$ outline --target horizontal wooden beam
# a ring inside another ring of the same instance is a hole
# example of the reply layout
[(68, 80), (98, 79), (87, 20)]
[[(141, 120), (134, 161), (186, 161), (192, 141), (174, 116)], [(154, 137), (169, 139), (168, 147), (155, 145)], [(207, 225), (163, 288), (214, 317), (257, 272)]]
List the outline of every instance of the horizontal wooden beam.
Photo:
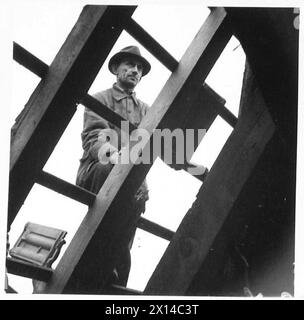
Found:
[(41, 171), (75, 112), (77, 104), (86, 94), (123, 29), (112, 25), (123, 16), (131, 16), (136, 6), (85, 6), (76, 24), (50, 66), (44, 80), (39, 83), (12, 129), (11, 136), (10, 181), (9, 191), (8, 222), (9, 227), (33, 185), (37, 174)]
[(241, 191), (256, 164), (266, 145), (273, 135), (275, 127), (261, 97), (257, 96), (251, 103), (251, 108), (241, 117), (214, 164), (205, 182), (202, 186), (192, 207), (185, 216), (163, 256), (151, 277), (145, 289), (143, 294), (178, 295), (184, 295), (207, 255), (214, 241), (222, 227)]
[(38, 76), (42, 78), (45, 76), (48, 71), (49, 66), (21, 46), (15, 42), (13, 42), (13, 59), (20, 64)]
[(91, 206), (94, 201), (96, 196), (95, 194), (80, 187), (67, 182), (51, 174), (44, 171), (40, 171), (42, 172), (36, 176), (36, 182), (43, 186), (48, 188), (70, 198), (87, 205)]
[[(54, 275), (45, 288), (45, 293), (65, 293), (80, 292), (92, 293), (97, 292), (104, 288), (113, 271), (114, 266), (120, 255), (120, 249), (127, 240), (129, 231), (134, 225), (136, 213), (129, 205), (130, 201), (140, 186), (152, 164), (146, 165), (135, 165), (131, 163), (122, 165), (115, 165), (100, 190), (93, 205), (89, 210), (66, 251), (56, 267)], [(190, 88), (192, 88), (192, 92), (197, 92), (201, 84), (205, 79), (232, 35), (226, 16), (226, 11), (219, 7), (211, 13), (182, 58), (177, 68), (170, 77), (139, 126), (147, 130), (152, 135), (154, 130), (158, 127), (165, 127), (165, 116), (170, 109), (180, 110), (188, 103)], [(149, 147), (147, 142), (143, 148)], [(180, 125), (177, 121), (176, 126)], [(100, 265), (102, 260), (104, 264)]]
[(174, 232), (160, 225), (142, 217), (138, 220), (137, 227), (154, 235), (162, 238), (169, 241), (173, 238), (174, 234)]
[(166, 67), (172, 72), (176, 69), (178, 65), (178, 61), (177, 61), (148, 33), (135, 21), (131, 17), (122, 21), (124, 27), (127, 32), (132, 36), (140, 43), (157, 59)]
[(35, 265), (24, 261), (8, 257), (6, 260), (6, 264), (7, 272), (13, 274), (20, 276), (43, 281), (47, 281), (52, 277), (53, 271), (51, 268), (44, 267)]

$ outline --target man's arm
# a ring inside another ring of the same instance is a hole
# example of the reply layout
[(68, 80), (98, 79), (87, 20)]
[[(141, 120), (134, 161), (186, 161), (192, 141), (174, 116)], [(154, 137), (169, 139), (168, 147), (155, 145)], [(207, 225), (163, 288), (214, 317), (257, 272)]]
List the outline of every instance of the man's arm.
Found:
[[(103, 163), (109, 162), (109, 158), (112, 154), (118, 150), (118, 136), (116, 130), (113, 129), (108, 122), (98, 115), (92, 111), (86, 108), (84, 114), (84, 124), (82, 134), (82, 145), (84, 150), (88, 152), (88, 153), (92, 159), (98, 160)], [(105, 105), (107, 105), (106, 101), (100, 101)], [(101, 100), (100, 96), (98, 100)]]

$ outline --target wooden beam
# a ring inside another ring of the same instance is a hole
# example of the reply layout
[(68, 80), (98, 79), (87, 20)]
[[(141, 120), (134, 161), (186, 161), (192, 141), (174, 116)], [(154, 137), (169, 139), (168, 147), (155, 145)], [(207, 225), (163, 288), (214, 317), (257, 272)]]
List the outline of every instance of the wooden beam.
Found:
[[(281, 292), (286, 291), (293, 294), (294, 274), (294, 210), (295, 206), (292, 194), (295, 188), (295, 184), (290, 173), (292, 167), (288, 165), (290, 155), (284, 142), (281, 138), (279, 130), (276, 130), (263, 152), (241, 192), (230, 213), (212, 245), (212, 247), (188, 289), (185, 295), (225, 295), (240, 296), (244, 294), (243, 289), (245, 284), (244, 277), (244, 264), (240, 263), (240, 255), (233, 250), (237, 244), (242, 255), (248, 262), (246, 269), (250, 276), (247, 285), (255, 296), (260, 292), (265, 296), (280, 296)], [(263, 97), (248, 65), (246, 62), (240, 108), (242, 117), (254, 107), (259, 99), (263, 104)], [(227, 265), (231, 263), (231, 256), (234, 266), (229, 273), (223, 271)]]
[(11, 293), (15, 294), (18, 293), (16, 290), (9, 285), (8, 285), (6, 289), (5, 290), (6, 293), (13, 294)]
[(21, 46), (15, 42), (13, 42), (13, 59), (32, 72), (38, 76), (42, 78), (45, 76), (48, 70), (49, 66), (39, 59), (32, 54)]
[(14, 274), (20, 276), (43, 281), (47, 281), (51, 278), (53, 271), (51, 268), (44, 267), (35, 265), (24, 261), (11, 258), (8, 257), (6, 260), (6, 266), (8, 273)]
[(215, 98), (219, 103), (214, 104), (214, 107), (219, 115), (230, 125), (234, 128), (236, 125), (238, 119), (237, 118), (230, 110), (225, 107), (225, 105), (226, 101), (221, 97), (210, 87), (205, 83), (204, 82), (203, 86), (208, 92), (209, 94), (214, 96)]
[[(119, 114), (113, 111), (108, 107), (104, 105), (99, 101), (93, 97), (88, 94), (84, 96), (80, 102), (86, 107), (94, 112), (104, 119), (108, 121), (113, 124), (119, 128), (121, 128), (121, 122), (124, 121), (128, 121)], [(130, 133), (137, 128), (135, 125), (130, 122), (129, 123), (129, 133)]]
[[(18, 44), (14, 42), (14, 51), (13, 58), (22, 65), (34, 73), (38, 76), (42, 78), (47, 73), (49, 66), (41, 60), (30, 53), (25, 49)], [(104, 105), (99, 101), (93, 97), (87, 94), (81, 99), (80, 103), (97, 114), (118, 127), (121, 127), (121, 121), (125, 121), (127, 120)], [(129, 125), (131, 131), (137, 128), (131, 123)]]
[[(183, 127), (196, 129), (203, 128), (208, 129), (214, 120), (216, 116), (215, 110), (225, 118), (233, 127), (237, 120), (232, 118), (234, 116), (229, 114), (230, 111), (224, 107), (225, 100), (221, 97), (210, 87), (204, 82), (199, 101), (204, 106), (198, 110), (201, 110), (201, 114), (198, 113), (197, 106), (192, 104), (190, 108), (187, 108), (185, 117), (188, 121), (184, 123)], [(104, 105), (96, 99), (88, 94), (87, 94), (81, 99), (80, 103), (119, 128), (121, 124), (121, 121), (125, 121), (125, 119)], [(39, 76), (43, 76), (48, 70), (48, 65), (28, 52), (18, 44), (14, 43), (14, 53), (16, 50), (16, 61), (20, 63)], [(138, 128), (130, 122), (129, 125), (129, 133)], [(37, 178), (37, 182), (45, 186), (44, 184), (46, 180), (41, 180), (40, 174)], [(193, 176), (203, 182), (204, 180), (204, 176)], [(194, 120), (193, 118), (189, 124), (189, 115), (194, 115)], [(56, 191), (49, 183), (48, 185), (49, 188)], [(86, 198), (88, 197), (84, 197), (85, 204), (88, 204)], [(209, 98), (209, 101), (206, 101), (206, 94)], [(173, 151), (173, 158), (175, 157), (175, 153)], [(173, 169), (177, 166), (171, 165)], [(25, 59), (26, 63), (23, 62)], [(65, 194), (64, 192), (59, 193)]]
[(268, 109), (287, 144), (293, 148), (291, 152), (294, 159), (295, 157), (297, 138), (297, 120), (298, 94), (299, 28), (296, 27), (296, 15), (293, 8), (244, 8), (228, 7), (226, 8), (234, 30), (234, 34), (240, 42), (248, 60), (250, 66), (263, 95)]
[(269, 140), (273, 135), (275, 128), (272, 119), (263, 102), (261, 96), (255, 96), (251, 104), (252, 108), (247, 111), (239, 120), (234, 130), (228, 139), (199, 192), (197, 199), (181, 223), (167, 249), (151, 277), (145, 289), (143, 294), (178, 295), (184, 295), (207, 255), (214, 241), (222, 227), (241, 191)]
[(288, 178), (285, 183), (288, 183), (287, 189), (290, 193), (287, 198), (290, 202), (290, 207), (289, 214), (291, 218), (295, 216), (295, 204), (296, 194), (295, 181), (297, 181), (297, 164), (298, 114), (298, 95), (299, 85), (298, 81), (299, 69), (299, 27), (297, 24), (299, 16), (295, 13), (294, 8), (235, 8), (229, 7), (227, 11), (233, 27), (235, 35), (241, 43), (247, 58), (249, 64), (262, 93), (269, 111), (277, 128), (281, 140), (285, 145), (285, 151), (288, 156), (283, 169), (285, 173), (288, 172)]
[[(184, 112), (183, 117), (188, 121), (183, 124), (184, 129), (188, 128), (196, 129), (203, 128), (208, 129), (216, 117), (217, 113), (221, 114), (224, 119), (233, 126), (234, 126), (237, 120), (224, 105), (226, 101), (213, 90), (208, 84), (204, 83), (197, 102), (188, 107)], [(121, 121), (125, 121), (125, 119), (105, 106), (99, 101), (87, 93), (82, 99), (80, 103), (108, 121), (120, 128)], [(37, 68), (46, 71), (47, 73), (48, 65), (34, 56), (16, 43), (16, 52), (21, 52), (16, 55), (22, 57), (26, 51), (26, 60), (28, 66), (39, 64)], [(129, 123), (129, 133), (138, 128), (131, 123)], [(39, 72), (35, 72), (34, 68), (29, 67), (29, 69), (40, 76)], [(18, 62), (22, 63), (23, 59), (18, 57)], [(203, 107), (198, 108), (196, 104), (201, 104)], [(194, 176), (197, 178), (203, 181), (200, 176)], [(167, 120), (167, 126), (170, 126), (169, 122)], [(188, 120), (192, 116), (191, 122)]]
[[(98, 194), (96, 200), (81, 224), (70, 244), (57, 266), (53, 276), (46, 286), (45, 293), (53, 293), (72, 292), (77, 293), (84, 292), (89, 293), (100, 292), (105, 286), (112, 273), (115, 264), (118, 258), (122, 244), (127, 241), (127, 234), (134, 224), (136, 214), (129, 205), (129, 200), (135, 194), (152, 164), (146, 165), (137, 165), (131, 164), (115, 165)], [(145, 117), (139, 126), (152, 134), (155, 128), (165, 126), (165, 114), (171, 109), (181, 110), (189, 98), (189, 92), (198, 92), (194, 89), (200, 86), (200, 81), (204, 81), (215, 62), (229, 40), (231, 35), (225, 12), (221, 7), (211, 13), (182, 58), (177, 69), (172, 74)], [(143, 148), (149, 148), (148, 142)], [(100, 265), (102, 260), (104, 264)]]
[[(193, 152), (200, 145), (196, 135), (198, 130), (204, 129), (207, 132), (219, 113), (219, 111), (224, 109), (225, 100), (220, 96), (205, 83), (199, 88), (196, 98), (192, 102), (187, 104), (187, 108), (184, 107), (182, 110), (171, 109), (166, 116), (165, 126), (173, 131), (176, 127), (176, 123), (179, 123), (178, 128), (182, 129), (185, 137), (188, 129), (193, 129), (195, 133), (194, 138), (195, 136)], [(168, 164), (172, 169), (178, 170), (182, 169), (189, 173), (192, 173), (187, 171), (187, 167), (173, 162), (172, 164)], [(192, 175), (203, 183), (206, 177), (205, 171), (202, 175)], [(193, 154), (185, 154), (183, 157), (189, 161)], [(175, 159), (176, 153), (174, 148), (173, 151), (172, 158)], [(166, 162), (164, 156), (164, 150), (163, 151), (160, 157)], [(186, 151), (186, 144), (184, 144), (184, 151)], [(164, 144), (164, 149), (166, 148)]]
[(178, 62), (152, 37), (135, 21), (131, 18), (123, 20), (122, 22), (125, 27), (125, 30), (132, 36), (140, 43), (157, 59), (166, 67), (172, 72), (177, 68)]
[(8, 225), (10, 226), (26, 197), (33, 185), (36, 176), (42, 169), (76, 110), (76, 104), (84, 97), (122, 30), (123, 29), (114, 23), (124, 16), (131, 16), (135, 9), (135, 6), (93, 6), (87, 5), (83, 10), (76, 24), (52, 63), (46, 76), (38, 85), (12, 129), (11, 142), (9, 201), (9, 210)]
[(137, 290), (124, 287), (117, 285), (113, 285), (108, 289), (107, 294), (114, 295), (142, 295), (142, 292)]
[(36, 182), (45, 187), (55, 191), (77, 201), (90, 206), (94, 201), (96, 196), (95, 194), (84, 189), (80, 187), (67, 182), (51, 174), (41, 170), (41, 173), (37, 175)]
[(157, 224), (142, 217), (138, 220), (137, 227), (154, 235), (162, 238), (169, 241), (173, 238), (174, 234), (174, 232), (164, 227)]
[[(214, 109), (229, 123), (234, 126), (237, 120), (237, 118), (223, 105), (227, 102), (206, 83), (204, 83), (200, 94), (199, 103), (203, 103), (203, 108), (199, 108), (204, 111), (202, 115), (196, 115), (197, 123), (189, 122), (184, 124), (184, 128), (208, 128), (215, 118), (209, 117), (208, 112), (206, 109), (211, 105), (210, 109)], [(46, 73), (49, 67), (49, 66), (41, 60), (30, 53), (18, 44), (14, 42), (14, 59), (21, 64), (42, 78)], [(116, 126), (120, 127), (120, 122), (125, 120), (125, 119), (105, 106), (99, 101), (87, 93), (81, 100), (80, 103), (108, 121)], [(186, 114), (191, 114), (196, 107), (195, 105), (192, 105), (185, 110)], [(131, 122), (129, 126), (131, 132), (137, 128)], [(206, 99), (205, 95), (208, 95), (210, 101), (205, 101)], [(178, 64), (176, 60), (174, 63), (174, 69), (176, 68), (175, 63)], [(223, 115), (227, 113), (227, 116)]]
[[(223, 271), (227, 257), (231, 251), (235, 254), (235, 247), (237, 235), (248, 221), (250, 211), (248, 207), (249, 198), (253, 196), (253, 189), (250, 194), (244, 196), (244, 192), (251, 180), (255, 178), (256, 170), (256, 165), (240, 194), (234, 204), (220, 230), (216, 236), (206, 257), (191, 282), (185, 294), (188, 295), (201, 295), (206, 296), (211, 295), (225, 295), (224, 292), (231, 292), (227, 286), (226, 274)], [(260, 91), (258, 88), (251, 71), (246, 61), (241, 94), (240, 105), (239, 110), (243, 110), (240, 116), (242, 119), (257, 109), (257, 105), (262, 105), (265, 110), (266, 108), (264, 101)], [(245, 275), (239, 269), (231, 272), (227, 278), (237, 287), (235, 279), (231, 280), (232, 274), (239, 273), (240, 278)], [(197, 198), (193, 206), (198, 205), (198, 210), (200, 210), (200, 193), (198, 193)], [(245, 203), (243, 211), (239, 206), (243, 197)], [(258, 161), (258, 165), (266, 152), (264, 151)], [(243, 288), (241, 287), (238, 295), (243, 295)]]

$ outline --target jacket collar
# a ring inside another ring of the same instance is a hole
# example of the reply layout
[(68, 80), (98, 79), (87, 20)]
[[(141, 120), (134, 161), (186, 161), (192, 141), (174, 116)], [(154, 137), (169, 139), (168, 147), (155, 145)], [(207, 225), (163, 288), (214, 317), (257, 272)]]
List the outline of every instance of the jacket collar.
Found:
[(138, 99), (137, 101), (136, 95), (134, 91), (130, 94), (126, 93), (123, 89), (118, 86), (117, 83), (114, 83), (113, 86), (113, 96), (116, 101), (119, 101), (130, 96), (131, 96), (135, 104), (138, 105)]

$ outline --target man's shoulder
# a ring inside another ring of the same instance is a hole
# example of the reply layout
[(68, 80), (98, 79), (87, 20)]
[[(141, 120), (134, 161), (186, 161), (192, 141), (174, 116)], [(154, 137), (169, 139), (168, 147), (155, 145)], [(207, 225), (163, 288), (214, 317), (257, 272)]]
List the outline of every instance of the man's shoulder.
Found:
[(108, 88), (108, 89), (97, 92), (93, 94), (93, 97), (100, 101), (104, 102), (110, 98), (113, 94), (113, 90), (112, 88)]

